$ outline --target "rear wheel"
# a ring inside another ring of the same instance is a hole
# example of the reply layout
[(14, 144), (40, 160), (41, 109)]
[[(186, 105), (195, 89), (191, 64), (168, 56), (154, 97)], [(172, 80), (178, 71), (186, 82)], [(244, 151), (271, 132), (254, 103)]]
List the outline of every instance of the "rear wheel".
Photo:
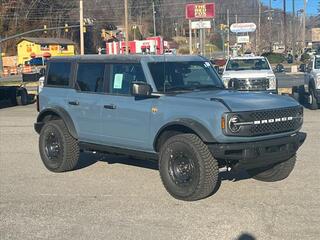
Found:
[(255, 179), (261, 181), (269, 182), (273, 182), (280, 181), (288, 177), (293, 170), (295, 165), (296, 159), (296, 154), (289, 159), (284, 162), (274, 165), (272, 167), (261, 169), (255, 169), (249, 170), (247, 171), (249, 175), (253, 177)]
[(174, 198), (187, 201), (192, 201), (204, 198), (210, 195), (214, 190), (218, 181), (218, 175), (219, 171), (217, 162), (213, 157), (207, 146), (203, 143), (199, 137), (193, 134), (179, 134), (168, 139), (161, 148), (160, 153), (159, 167), (161, 179), (166, 189)]
[(67, 128), (62, 120), (53, 120), (46, 123), (41, 130), (40, 134), (39, 143), (39, 148), (41, 157), (44, 164), (48, 170), (55, 172), (60, 172), (69, 171), (75, 168), (78, 162), (79, 156), (79, 148), (77, 140), (72, 137), (69, 132)]
[(27, 105), (28, 103), (28, 94), (26, 89), (24, 88), (20, 88), (17, 92), (17, 105)]

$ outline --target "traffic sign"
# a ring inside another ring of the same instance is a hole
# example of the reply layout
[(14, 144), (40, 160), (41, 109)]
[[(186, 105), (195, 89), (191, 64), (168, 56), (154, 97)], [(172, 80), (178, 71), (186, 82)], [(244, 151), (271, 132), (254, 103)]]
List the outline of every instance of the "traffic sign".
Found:
[(249, 36), (237, 36), (237, 43), (249, 43), (250, 41)]

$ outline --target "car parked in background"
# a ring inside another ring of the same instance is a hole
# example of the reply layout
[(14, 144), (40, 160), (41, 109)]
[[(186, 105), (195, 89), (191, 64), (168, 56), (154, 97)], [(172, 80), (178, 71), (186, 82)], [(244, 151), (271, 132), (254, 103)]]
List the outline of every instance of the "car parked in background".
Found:
[(307, 67), (305, 76), (304, 89), (304, 94), (306, 94), (308, 102), (309, 108), (313, 110), (318, 109), (320, 104), (320, 55), (315, 55), (308, 64)]
[(238, 90), (255, 91), (266, 91), (272, 93), (276, 93), (277, 89), (277, 82), (276, 77), (266, 57), (260, 56), (253, 56), (230, 57), (226, 64), (222, 75), (222, 79), (226, 88), (230, 88)]

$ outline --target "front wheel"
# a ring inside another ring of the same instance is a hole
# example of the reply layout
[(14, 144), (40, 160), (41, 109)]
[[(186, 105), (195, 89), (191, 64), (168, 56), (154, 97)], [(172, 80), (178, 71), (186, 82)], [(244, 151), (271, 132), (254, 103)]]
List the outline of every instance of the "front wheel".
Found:
[(280, 181), (288, 177), (293, 170), (295, 165), (296, 159), (296, 154), (289, 159), (281, 163), (275, 165), (266, 169), (267, 168), (261, 169), (252, 169), (247, 171), (250, 176), (257, 180), (267, 182), (273, 182)]
[(308, 103), (309, 107), (311, 110), (315, 110), (318, 109), (318, 105), (317, 100), (315, 96), (315, 92), (314, 91), (316, 90), (310, 89), (310, 92), (308, 98)]
[(72, 137), (69, 132), (65, 124), (62, 120), (53, 120), (46, 123), (41, 130), (40, 134), (39, 143), (39, 149), (42, 160), (47, 169), (54, 172), (60, 172), (69, 171), (75, 168), (77, 164), (79, 157), (79, 148), (77, 140)]
[(166, 189), (174, 198), (187, 201), (195, 201), (209, 196), (214, 190), (217, 184), (219, 171), (217, 162), (213, 157), (207, 146), (203, 143), (199, 137), (193, 134), (178, 134), (168, 139), (161, 148), (160, 152), (159, 169), (161, 179)]

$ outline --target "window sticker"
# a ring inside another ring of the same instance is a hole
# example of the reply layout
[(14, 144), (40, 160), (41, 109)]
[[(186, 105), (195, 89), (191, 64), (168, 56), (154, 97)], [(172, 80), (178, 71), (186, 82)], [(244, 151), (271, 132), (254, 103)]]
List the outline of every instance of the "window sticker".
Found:
[(115, 74), (114, 78), (114, 82), (113, 87), (115, 89), (122, 89), (123, 75), (124, 74)]
[(205, 62), (204, 65), (206, 67), (210, 67), (210, 63), (209, 62)]

